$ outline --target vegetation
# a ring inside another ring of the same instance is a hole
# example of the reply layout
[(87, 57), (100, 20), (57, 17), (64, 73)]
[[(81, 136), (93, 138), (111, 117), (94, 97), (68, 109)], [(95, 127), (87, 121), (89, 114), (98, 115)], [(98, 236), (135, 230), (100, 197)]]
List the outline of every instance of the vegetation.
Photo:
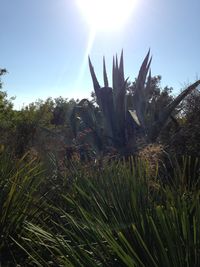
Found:
[(181, 155), (192, 155), (195, 157), (199, 157), (199, 153), (200, 149), (199, 144), (200, 144), (199, 139), (200, 141), (199, 128), (199, 122), (200, 112), (199, 108), (200, 94), (199, 90), (196, 89), (188, 96), (182, 104), (182, 108), (181, 115), (178, 119), (178, 124), (171, 140), (166, 136), (166, 140), (168, 139), (169, 146), (172, 151), (172, 153), (175, 153)]
[[(103, 66), (104, 87), (100, 87), (90, 60), (89, 65), (94, 87), (93, 100), (84, 99), (80, 101), (70, 100), (60, 97), (55, 99), (49, 98), (45, 101), (39, 100), (17, 111), (13, 109), (12, 99), (8, 99), (6, 92), (2, 92), (2, 83), (0, 79), (0, 129), (1, 133), (0, 146), (0, 232), (1, 236), (0, 247), (0, 266), (111, 266), (190, 267), (200, 266), (200, 188), (199, 131), (199, 80), (185, 89), (176, 97), (172, 97), (172, 88), (167, 87), (161, 88), (161, 76), (151, 76), (150, 67), (151, 60), (149, 52), (142, 64), (137, 78), (132, 83), (124, 78), (123, 53), (118, 64), (117, 56), (113, 61), (113, 75), (112, 88), (109, 86), (104, 59)], [(0, 78), (7, 71), (0, 68)]]
[(128, 84), (124, 77), (124, 73), (123, 52), (121, 55), (120, 61), (118, 65), (118, 59), (113, 59), (113, 83), (112, 88), (109, 87), (105, 64), (105, 59), (103, 62), (103, 69), (104, 87), (101, 88), (97, 79), (92, 65), (89, 58), (89, 65), (95, 91), (96, 101), (99, 106), (99, 113), (97, 117), (94, 107), (86, 100), (82, 100), (77, 107), (75, 107), (72, 117), (72, 122), (75, 136), (77, 132), (77, 116), (78, 118), (78, 126), (84, 124), (92, 134), (96, 147), (100, 150), (105, 149), (105, 146), (112, 146), (120, 153), (124, 155), (131, 155), (138, 149), (137, 140), (141, 140), (146, 144), (156, 141), (165, 125), (166, 125), (174, 111), (184, 98), (200, 85), (200, 81), (198, 81), (188, 87), (174, 99), (168, 98), (169, 102), (159, 102), (162, 98), (156, 99), (155, 94), (155, 83), (153, 88), (150, 68), (151, 60), (149, 51), (143, 62), (135, 83), (127, 97), (127, 90)]
[(190, 160), (183, 159), (181, 166), (177, 164), (171, 177), (167, 181), (162, 182), (168, 175), (160, 177), (156, 175), (151, 177), (148, 170), (148, 164), (130, 159), (130, 162), (108, 164), (97, 171), (98, 166), (86, 168), (84, 166), (79, 168), (77, 174), (73, 177), (77, 179), (69, 192), (62, 191), (63, 208), (55, 202), (47, 201), (48, 210), (47, 219), (43, 221), (38, 219), (40, 223), (25, 222), (22, 242), (20, 246), (28, 255), (27, 264), (35, 266), (134, 266), (198, 266), (200, 262), (199, 254), (199, 224), (200, 220), (199, 193), (199, 177), (191, 183), (189, 175)]
[(0, 156), (0, 188), (1, 192), (0, 197), (0, 232), (1, 236), (0, 249), (1, 254), (0, 261), (2, 266), (12, 266), (20, 262), (21, 254), (18, 247), (15, 242), (21, 242), (21, 238), (23, 231), (23, 225), (25, 220), (38, 222), (36, 217), (41, 216), (43, 208), (41, 204), (40, 187), (41, 186), (43, 177), (41, 167), (37, 160), (26, 155), (19, 160), (14, 160), (7, 151), (1, 151)]

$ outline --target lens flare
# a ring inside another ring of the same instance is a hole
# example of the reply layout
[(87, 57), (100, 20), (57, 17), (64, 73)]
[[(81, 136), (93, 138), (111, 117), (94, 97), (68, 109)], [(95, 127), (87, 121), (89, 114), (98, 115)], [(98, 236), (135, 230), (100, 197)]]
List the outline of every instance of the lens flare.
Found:
[(130, 16), (136, 3), (136, 0), (77, 0), (77, 4), (89, 25), (89, 26), (97, 31), (113, 31), (117, 30), (122, 27), (123, 27), (127, 20)]

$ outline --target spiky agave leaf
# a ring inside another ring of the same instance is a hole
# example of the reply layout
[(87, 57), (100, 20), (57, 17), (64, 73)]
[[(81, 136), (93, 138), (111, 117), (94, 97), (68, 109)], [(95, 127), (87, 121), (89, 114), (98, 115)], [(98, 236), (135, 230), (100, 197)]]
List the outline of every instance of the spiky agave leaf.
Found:
[(113, 58), (113, 67), (112, 71), (113, 83), (112, 87), (113, 85), (114, 94), (118, 94), (118, 93), (123, 87), (125, 80), (124, 75), (124, 71), (123, 54), (123, 50), (122, 50), (120, 58), (120, 62), (118, 65), (118, 59), (117, 54), (115, 58)]
[[(89, 64), (90, 72), (92, 77), (93, 83), (94, 88), (97, 99), (97, 102), (103, 114), (104, 128), (104, 132), (106, 136), (112, 139), (113, 139), (117, 132), (116, 125), (115, 113), (113, 97), (113, 89), (107, 86), (101, 88), (99, 84), (92, 64), (90, 58), (89, 59)], [(105, 85), (108, 85), (107, 72), (106, 73), (105, 59), (103, 62), (103, 67), (104, 81)]]
[(113, 56), (113, 67), (112, 72), (113, 82), (112, 87), (113, 85), (113, 90), (117, 92), (123, 87), (125, 79), (124, 76), (124, 69), (123, 54), (123, 50), (122, 50), (120, 58), (120, 61), (118, 65), (118, 59), (117, 54), (115, 58)]
[(125, 144), (125, 130), (126, 110), (126, 94), (127, 82), (128, 78), (125, 81), (124, 74), (123, 51), (124, 50), (122, 50), (120, 58), (120, 62), (118, 66), (118, 58), (113, 59), (113, 74), (112, 72), (113, 80), (113, 98), (115, 111), (117, 123), (117, 128), (118, 134), (121, 140), (121, 144)]
[(146, 108), (146, 100), (145, 93), (146, 95), (145, 88), (145, 84), (150, 66), (152, 58), (150, 58), (150, 50), (149, 50), (141, 66), (137, 79), (136, 84), (136, 88), (135, 93), (133, 97), (133, 103), (134, 105), (133, 110), (136, 110), (137, 115), (141, 125), (145, 131), (145, 122), (144, 111)]
[[(118, 114), (116, 114), (116, 106), (114, 94), (114, 90), (110, 87), (108, 87), (108, 81), (105, 63), (105, 58), (103, 61), (103, 70), (104, 82), (105, 86), (101, 88), (98, 82), (92, 65), (90, 59), (89, 60), (89, 65), (95, 91), (95, 93), (97, 97), (97, 103), (98, 103), (103, 116), (104, 132), (105, 136), (106, 136), (111, 140), (116, 140), (119, 133), (117, 120)], [(118, 72), (119, 74), (118, 67), (118, 61), (116, 57), (116, 62), (114, 70), (114, 76), (116, 80), (116, 85), (118, 85), (118, 76), (119, 78)], [(118, 144), (118, 141), (113, 141)]]
[(150, 97), (151, 99), (152, 94), (153, 90), (152, 92), (151, 81), (152, 77), (151, 76), (151, 70), (149, 70), (149, 75), (148, 76), (146, 85), (145, 90), (145, 97), (146, 101), (149, 101)]
[(108, 137), (113, 139), (117, 132), (116, 125), (116, 119), (114, 106), (113, 95), (113, 91), (111, 87), (104, 87), (100, 89), (100, 94), (101, 104), (102, 102), (101, 108), (103, 115), (104, 127), (105, 135)]
[(149, 139), (152, 141), (155, 141), (158, 136), (160, 133), (160, 132), (166, 123), (169, 118), (171, 114), (184, 98), (194, 90), (200, 85), (200, 80), (199, 80), (192, 84), (188, 87), (181, 93), (167, 106), (162, 110), (160, 112), (159, 116), (159, 120), (154, 122), (154, 123), (150, 129), (149, 135)]
[(124, 81), (124, 65), (123, 54), (123, 50), (122, 50), (120, 59), (119, 70), (121, 83), (122, 85)]
[(140, 94), (142, 92), (144, 93), (145, 84), (148, 72), (149, 72), (151, 62), (152, 60), (152, 56), (150, 59), (150, 50), (149, 50), (140, 68), (136, 83), (136, 93)]
[(104, 83), (104, 87), (109, 87), (108, 79), (107, 74), (105, 61), (105, 57), (103, 57), (103, 71)]
[(114, 58), (113, 56), (113, 68), (112, 75), (113, 81), (112, 85), (114, 94), (114, 99), (115, 97), (115, 96), (117, 93), (119, 86), (120, 79), (119, 78), (119, 72), (118, 59), (117, 54)]
[(135, 110), (128, 110), (128, 111), (135, 123), (139, 126), (141, 126), (141, 125), (138, 118)]
[(112, 72), (112, 84), (113, 88), (115, 88), (117, 83), (116, 79), (116, 75), (115, 71), (116, 73), (116, 68), (115, 57), (113, 56)]
[(98, 81), (95, 73), (94, 68), (91, 62), (90, 57), (88, 57), (89, 65), (90, 73), (92, 78), (93, 84), (93, 85), (97, 99), (97, 103), (100, 105), (101, 105), (100, 96), (99, 98), (100, 88), (101, 88)]

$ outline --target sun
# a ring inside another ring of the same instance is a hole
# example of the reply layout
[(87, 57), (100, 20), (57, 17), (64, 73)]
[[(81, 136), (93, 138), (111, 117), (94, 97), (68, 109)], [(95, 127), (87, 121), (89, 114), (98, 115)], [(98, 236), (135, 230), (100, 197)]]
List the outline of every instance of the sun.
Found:
[(91, 28), (96, 31), (112, 31), (117, 30), (122, 27), (123, 27), (127, 20), (130, 16), (135, 6), (136, 0), (77, 0), (77, 4), (88, 23)]

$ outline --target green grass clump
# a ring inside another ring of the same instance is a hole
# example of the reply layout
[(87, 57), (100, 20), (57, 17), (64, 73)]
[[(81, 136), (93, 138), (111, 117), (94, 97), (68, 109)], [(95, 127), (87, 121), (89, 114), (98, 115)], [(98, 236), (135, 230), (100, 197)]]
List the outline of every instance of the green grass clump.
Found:
[(31, 159), (28, 154), (18, 160), (5, 151), (1, 151), (0, 154), (0, 237), (1, 235), (0, 244), (0, 266), (16, 266), (19, 261), (23, 260), (25, 256), (22, 250), (18, 246), (16, 242), (22, 243), (23, 227), (26, 220), (38, 223), (37, 219), (41, 216), (42, 212), (41, 196), (39, 194), (40, 187), (43, 180), (43, 172), (40, 165), (36, 159)]
[(38, 266), (134, 266), (152, 266), (173, 267), (187, 266), (196, 267), (200, 265), (200, 205), (199, 201), (200, 193), (198, 187), (199, 175), (191, 185), (187, 186), (188, 181), (191, 181), (188, 170), (191, 161), (184, 159), (182, 165), (177, 163), (176, 169), (172, 172), (171, 177), (166, 179), (159, 177), (159, 172), (155, 172), (154, 176), (150, 175), (148, 164), (131, 158), (129, 162), (110, 163), (103, 166), (79, 169), (74, 176), (74, 185), (70, 192), (62, 192), (63, 203), (62, 208), (55, 203), (48, 208), (58, 216), (50, 222), (55, 226), (51, 228), (45, 222), (39, 225), (27, 222), (24, 242), (24, 247), (32, 259), (32, 263)]

